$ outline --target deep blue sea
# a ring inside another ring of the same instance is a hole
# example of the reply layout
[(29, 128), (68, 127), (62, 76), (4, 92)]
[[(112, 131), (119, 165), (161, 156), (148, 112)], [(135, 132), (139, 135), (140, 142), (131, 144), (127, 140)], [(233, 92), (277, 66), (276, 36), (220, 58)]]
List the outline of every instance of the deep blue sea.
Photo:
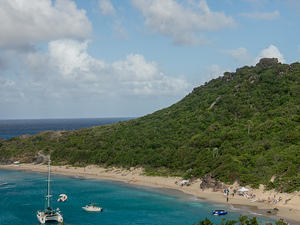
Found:
[[(178, 191), (133, 186), (128, 184), (117, 182), (78, 178), (57, 175), (53, 175), (53, 180), (52, 184), (53, 204), (54, 208), (59, 207), (63, 214), (65, 223), (72, 225), (143, 225), (191, 225), (207, 217), (218, 224), (220, 224), (222, 218), (231, 219), (237, 219), (240, 214), (248, 214), (232, 209), (228, 208), (224, 205), (216, 205), (199, 200), (194, 197), (184, 194)], [(0, 225), (34, 225), (38, 224), (36, 217), (36, 211), (44, 209), (45, 204), (46, 184), (46, 174), (25, 172), (21, 171), (12, 171), (0, 170)], [(111, 119), (78, 119), (32, 120), (0, 120), (0, 138), (5, 139), (24, 134), (34, 134), (44, 130), (69, 130), (116, 122), (130, 118), (113, 118)], [(105, 209), (100, 213), (89, 213), (80, 208), (90, 202), (95, 202)], [(211, 211), (218, 208), (222, 208), (229, 209), (230, 213), (224, 217), (216, 217), (211, 215)], [(67, 202), (61, 203), (55, 202), (60, 193), (66, 193), (69, 198)], [(265, 222), (272, 220), (260, 218), (260, 224), (265, 224)]]
[(120, 121), (128, 120), (133, 118), (89, 118), (85, 119), (37, 119), (15, 120), (0, 120), (0, 139), (9, 139), (9, 138), (25, 134), (30, 134), (30, 135), (38, 133), (42, 131), (53, 130), (71, 130), (91, 127), (94, 126), (114, 123)]

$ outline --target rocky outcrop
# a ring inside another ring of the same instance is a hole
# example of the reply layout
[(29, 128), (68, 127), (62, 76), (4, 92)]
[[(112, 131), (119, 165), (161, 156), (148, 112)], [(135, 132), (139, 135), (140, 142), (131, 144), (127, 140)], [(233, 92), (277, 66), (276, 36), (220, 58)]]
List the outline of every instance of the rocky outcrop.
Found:
[(221, 98), (221, 96), (218, 96), (214, 102), (210, 105), (209, 110), (211, 110), (214, 106)]
[(40, 164), (48, 161), (49, 157), (45, 155), (40, 152), (39, 152), (37, 156), (34, 160), (35, 165), (36, 164)]
[(259, 63), (256, 64), (256, 66), (258, 66), (268, 68), (273, 67), (273, 66), (278, 64), (279, 62), (277, 58), (264, 58), (260, 59)]
[(44, 162), (44, 160), (45, 162), (44, 157), (40, 156), (37, 156), (34, 163), (36, 164), (40, 164)]
[(20, 135), (18, 138), (22, 140), (29, 138), (31, 135), (27, 134), (22, 134), (24, 135)]
[(215, 179), (213, 175), (209, 173), (210, 174), (207, 174), (201, 179), (202, 181), (200, 185), (200, 188), (204, 190), (204, 189), (213, 188), (215, 190), (219, 189), (223, 189), (224, 187), (223, 183)]

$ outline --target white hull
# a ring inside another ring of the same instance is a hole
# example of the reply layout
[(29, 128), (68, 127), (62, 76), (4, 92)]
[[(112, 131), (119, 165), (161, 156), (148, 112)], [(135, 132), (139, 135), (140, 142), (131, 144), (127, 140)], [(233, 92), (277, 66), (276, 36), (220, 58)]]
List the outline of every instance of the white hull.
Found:
[(101, 212), (102, 210), (102, 208), (101, 207), (89, 206), (84, 206), (86, 207), (82, 207), (85, 211), (94, 212)]
[(62, 197), (58, 199), (57, 198), (57, 202), (64, 202), (68, 199), (66, 198)]
[(62, 194), (58, 195), (61, 196), (56, 200), (59, 202), (63, 202), (67, 200), (68, 198), (66, 194)]
[(63, 218), (61, 214), (59, 213), (50, 214), (46, 214), (43, 212), (38, 212), (37, 214), (37, 218), (41, 224), (44, 224), (51, 221), (51, 222), (55, 221), (56, 222), (63, 222)]

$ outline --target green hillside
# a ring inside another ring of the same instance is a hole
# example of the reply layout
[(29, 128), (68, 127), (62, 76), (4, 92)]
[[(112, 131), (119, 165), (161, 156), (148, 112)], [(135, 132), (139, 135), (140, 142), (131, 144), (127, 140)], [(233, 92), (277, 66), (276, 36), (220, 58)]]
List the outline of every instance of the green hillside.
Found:
[[(270, 188), (275, 188), (281, 191), (289, 192), (300, 189), (300, 63), (286, 64), (280, 64), (274, 59), (265, 59), (252, 68), (247, 66), (238, 69), (233, 73), (227, 72), (222, 76), (196, 88), (179, 102), (169, 107), (143, 117), (125, 122), (68, 132), (45, 132), (34, 136), (14, 138), (6, 141), (0, 141), (0, 161), (5, 162), (18, 159), (28, 162), (36, 160), (38, 152), (51, 153), (52, 160), (57, 164), (71, 164), (76, 165), (97, 164), (105, 166), (115, 165), (124, 167), (141, 166), (145, 168), (148, 173), (177, 174), (187, 177), (192, 176), (201, 177), (210, 172), (219, 180), (231, 183), (237, 180), (242, 184), (250, 184), (255, 187), (261, 184), (266, 184)], [(273, 175), (275, 178), (274, 183), (270, 181)]]

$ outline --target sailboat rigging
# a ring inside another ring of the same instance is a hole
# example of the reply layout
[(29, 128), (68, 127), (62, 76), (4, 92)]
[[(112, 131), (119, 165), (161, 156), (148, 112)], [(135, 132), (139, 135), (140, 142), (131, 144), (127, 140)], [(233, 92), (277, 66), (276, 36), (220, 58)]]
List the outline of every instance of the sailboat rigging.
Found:
[(45, 224), (47, 222), (52, 222), (54, 221), (59, 222), (63, 222), (63, 217), (59, 209), (52, 209), (50, 204), (51, 202), (51, 198), (52, 196), (50, 190), (50, 184), (51, 178), (50, 173), (51, 175), (50, 165), (51, 161), (49, 156), (48, 167), (48, 172), (47, 189), (47, 193), (46, 198), (47, 202), (47, 206), (44, 210), (40, 211), (37, 211), (37, 218), (41, 224)]

